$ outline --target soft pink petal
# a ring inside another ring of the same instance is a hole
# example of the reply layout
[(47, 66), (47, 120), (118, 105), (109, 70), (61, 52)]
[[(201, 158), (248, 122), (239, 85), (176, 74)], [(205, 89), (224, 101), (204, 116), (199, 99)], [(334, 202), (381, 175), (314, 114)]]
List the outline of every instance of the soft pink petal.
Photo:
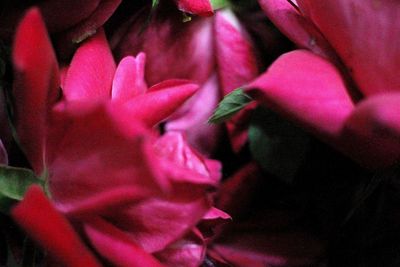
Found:
[(287, 36), (300, 47), (310, 50), (321, 56), (330, 57), (335, 57), (332, 49), (329, 44), (320, 32), (317, 27), (294, 6), (287, 0), (259, 0), (259, 3), (262, 8), (271, 21)]
[(68, 69), (68, 72), (65, 78), (63, 90), (66, 100), (75, 100), (79, 99), (84, 100), (100, 100), (109, 99), (111, 96), (111, 91), (112, 83), (115, 72), (115, 63), (106, 39), (104, 32), (101, 29), (97, 34), (92, 37), (82, 44), (76, 52)]
[(209, 16), (213, 14), (213, 9), (210, 0), (175, 0), (177, 3), (179, 9), (184, 12), (199, 15), (205, 16)]
[(283, 55), (262, 75), (248, 86), (247, 92), (253, 96), (264, 105), (280, 113), (318, 135), (323, 139), (334, 140), (339, 134), (343, 126), (344, 122), (353, 109), (353, 104), (347, 92), (346, 86), (339, 72), (334, 65), (324, 59), (309, 52), (301, 50), (297, 50)]
[(12, 209), (12, 216), (17, 223), (37, 242), (53, 257), (60, 261), (64, 266), (71, 267), (96, 267), (101, 266), (80, 239), (69, 223), (51, 204), (39, 187), (33, 185), (27, 192), (23, 201), (19, 203), (16, 207)]
[(216, 148), (219, 144), (219, 140), (222, 133), (221, 125), (211, 124), (207, 123), (208, 118), (212, 115), (220, 99), (220, 93), (218, 89), (218, 81), (216, 75), (213, 75), (199, 90), (195, 95), (191, 98), (175, 113), (171, 117), (165, 125), (167, 131), (180, 131), (185, 132), (189, 143), (195, 148), (205, 155), (210, 155)]
[[(67, 103), (67, 105), (59, 105), (54, 114), (51, 127), (52, 131), (49, 146), (52, 150), (49, 154), (49, 161), (50, 189), (53, 198), (58, 207), (65, 212), (72, 213), (78, 213), (87, 212), (89, 206), (96, 210), (101, 206), (98, 202), (108, 205), (113, 205), (135, 201), (159, 193), (161, 188), (168, 186), (166, 181), (153, 173), (153, 164), (144, 152), (146, 142), (150, 142), (153, 134), (134, 119), (134, 115), (119, 105), (87, 105), (83, 103)], [(128, 196), (118, 196), (118, 192), (130, 191)]]
[(26, 155), (32, 166), (38, 175), (42, 172), (44, 165), (43, 157), (44, 153), (44, 144), (46, 136), (46, 123), (49, 107), (56, 101), (58, 96), (59, 76), (57, 62), (45, 26), (38, 9), (34, 8), (29, 10), (17, 29), (17, 33), (14, 42), (12, 59), (13, 61), (15, 74), (14, 78), (13, 91), (15, 102), (15, 114), (16, 128), (19, 140)]
[(141, 95), (145, 93), (147, 89), (146, 83), (144, 79), (145, 57), (144, 53), (139, 53), (136, 58), (129, 56), (122, 59), (118, 65), (113, 81), (112, 90), (112, 99), (128, 100), (136, 96)]
[(146, 252), (136, 244), (133, 241), (129, 236), (104, 220), (98, 218), (94, 218), (84, 225), (85, 231), (89, 239), (99, 254), (116, 266), (127, 267), (140, 267), (144, 266), (149, 267), (162, 267), (163, 265), (156, 260), (152, 255)]
[(154, 88), (150, 88), (148, 93), (136, 97), (122, 104), (133, 114), (135, 114), (135, 118), (143, 122), (149, 126), (153, 126), (170, 116), (174, 112), (188, 99), (198, 90), (198, 86), (191, 83), (178, 81), (175, 83), (168, 82), (169, 87), (155, 90)]
[(112, 40), (114, 53), (119, 59), (125, 56), (131, 55), (135, 55), (143, 51), (146, 55), (146, 80), (150, 86), (168, 79), (186, 79), (191, 80), (197, 83), (203, 83), (209, 78), (214, 68), (214, 60), (212, 30), (212, 18), (194, 18), (188, 23), (182, 23), (182, 13), (174, 9), (170, 10), (160, 9), (153, 17), (149, 25), (143, 31), (143, 27), (148, 17), (148, 12), (143, 12), (138, 14), (129, 21), (114, 35)]
[(372, 97), (358, 104), (353, 112), (346, 122), (342, 135), (346, 147), (354, 158), (369, 168), (386, 167), (396, 164), (400, 161), (400, 93), (389, 93)]
[(301, 9), (315, 24), (334, 48), (344, 62), (362, 92), (367, 95), (390, 91), (400, 91), (400, 77), (397, 72), (400, 67), (400, 52), (398, 48), (397, 41), (400, 37), (400, 2), (396, 1), (356, 0), (333, 0), (321, 1), (299, 0), (298, 2)]

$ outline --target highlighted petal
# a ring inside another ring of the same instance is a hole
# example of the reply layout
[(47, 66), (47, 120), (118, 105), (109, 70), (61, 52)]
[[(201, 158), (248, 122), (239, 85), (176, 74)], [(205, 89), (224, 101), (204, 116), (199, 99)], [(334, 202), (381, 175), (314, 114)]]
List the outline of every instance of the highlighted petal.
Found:
[(118, 65), (114, 78), (112, 88), (112, 99), (128, 100), (136, 96), (144, 94), (147, 90), (147, 86), (144, 79), (145, 63), (145, 53), (140, 53), (136, 58), (129, 56), (122, 59)]
[(351, 99), (347, 92), (346, 86), (338, 70), (329, 62), (324, 59), (309, 52), (301, 50), (297, 50), (283, 55), (275, 61), (269, 69), (257, 79), (249, 85), (247, 91), (257, 100), (262, 104), (284, 115), (291, 120), (297, 122), (307, 129), (315, 133), (323, 139), (333, 141), (338, 137), (345, 121), (353, 109), (353, 104)]
[(203, 16), (209, 16), (213, 14), (213, 9), (210, 0), (176, 0), (179, 9), (184, 12)]
[(188, 99), (198, 90), (198, 86), (189, 82), (184, 83), (180, 80), (173, 81), (165, 81), (168, 83), (168, 87), (164, 87), (164, 82), (149, 89), (149, 92), (143, 95), (134, 98), (123, 105), (130, 110), (131, 114), (135, 114), (135, 118), (143, 122), (147, 125), (152, 127), (168, 117), (174, 112)]
[(23, 201), (18, 204), (12, 211), (12, 216), (17, 223), (37, 242), (53, 256), (67, 267), (99, 267), (101, 266), (85, 246), (69, 223), (51, 204), (39, 187), (33, 185), (28, 191)]
[(115, 63), (106, 39), (104, 32), (102, 30), (82, 44), (76, 52), (69, 67), (65, 78), (63, 91), (66, 99), (69, 100), (75, 100), (79, 99), (84, 100), (103, 100), (110, 99), (112, 83), (115, 72)]
[(85, 224), (84, 227), (86, 233), (92, 244), (100, 254), (116, 266), (127, 267), (140, 267), (144, 266), (149, 267), (162, 267), (163, 265), (158, 262), (152, 255), (146, 252), (131, 239), (129, 235), (126, 234), (114, 226), (99, 218), (96, 218)]
[(28, 11), (18, 28), (13, 48), (13, 59), (15, 75), (13, 92), (15, 101), (15, 113), (16, 128), (19, 140), (26, 155), (32, 166), (37, 174), (41, 174), (44, 164), (44, 157), (47, 117), (50, 108), (57, 99), (58, 95), (59, 77), (59, 72), (54, 52), (49, 39), (45, 26), (38, 9), (34, 8)]

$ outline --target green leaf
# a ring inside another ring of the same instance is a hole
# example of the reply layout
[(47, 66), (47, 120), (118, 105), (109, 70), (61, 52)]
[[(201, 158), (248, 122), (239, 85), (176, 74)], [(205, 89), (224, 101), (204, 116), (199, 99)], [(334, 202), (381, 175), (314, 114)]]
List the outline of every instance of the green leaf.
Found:
[(287, 121), (270, 111), (262, 108), (258, 108), (254, 111), (249, 130), (249, 138), (250, 150), (254, 158), (265, 171), (274, 175), (281, 180), (289, 184), (293, 182), (298, 170), (304, 161), (309, 145), (309, 138), (307, 134)]
[(159, 0), (152, 0), (152, 8), (154, 8), (158, 6), (159, 2)]
[(213, 10), (217, 10), (228, 6), (229, 5), (229, 1), (225, 0), (210, 0), (211, 5), (213, 9)]
[(44, 187), (44, 181), (38, 179), (32, 171), (28, 169), (19, 168), (7, 166), (0, 166), (0, 210), (7, 213), (10, 207), (16, 202), (22, 200), (24, 195), (27, 190), (31, 185), (36, 184)]
[(220, 123), (225, 121), (229, 119), (238, 112), (248, 105), (248, 104), (254, 100), (249, 96), (243, 92), (243, 89), (239, 88), (224, 97), (224, 98), (219, 104), (213, 115), (209, 118), (208, 123)]

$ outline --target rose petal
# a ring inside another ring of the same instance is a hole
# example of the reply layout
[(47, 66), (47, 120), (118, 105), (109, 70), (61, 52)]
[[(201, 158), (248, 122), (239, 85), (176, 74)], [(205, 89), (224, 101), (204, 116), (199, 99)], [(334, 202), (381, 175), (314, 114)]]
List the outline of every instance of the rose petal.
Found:
[(112, 99), (128, 100), (134, 97), (145, 93), (147, 89), (147, 86), (144, 79), (145, 57), (144, 53), (139, 53), (136, 58), (129, 56), (122, 59), (118, 65), (113, 81), (112, 90)]
[(19, 140), (26, 155), (32, 166), (37, 174), (41, 174), (44, 166), (44, 144), (46, 137), (46, 121), (50, 106), (56, 101), (58, 96), (59, 74), (57, 63), (45, 26), (38, 9), (34, 8), (28, 11), (18, 28), (13, 48), (13, 53), (12, 57), (14, 65), (15, 76), (14, 78), (13, 91), (15, 102), (15, 114), (16, 128)]
[(94, 36), (89, 39), (79, 47), (74, 56), (70, 65), (64, 82), (65, 86), (62, 88), (66, 99), (70, 100), (83, 99), (81, 100), (89, 99), (94, 101), (108, 99), (111, 97), (111, 91), (112, 83), (115, 72), (115, 63), (107, 42), (104, 32), (101, 30)]
[(210, 0), (175, 0), (177, 3), (179, 9), (184, 12), (203, 16), (209, 16), (213, 14), (213, 9)]
[(400, 14), (400, 3), (396, 1), (352, 0), (333, 0), (321, 1), (299, 0), (298, 3), (301, 9), (315, 24), (334, 48), (344, 62), (362, 92), (366, 95), (376, 94), (381, 92), (396, 91), (400, 91), (400, 77), (397, 70), (400, 68), (400, 52), (398, 48), (397, 41), (400, 37), (400, 22), (398, 18)]
[(353, 104), (347, 92), (346, 86), (339, 72), (334, 65), (324, 59), (309, 52), (301, 50), (297, 50), (283, 55), (262, 75), (256, 80), (247, 86), (247, 92), (253, 96), (263, 104), (272, 109), (282, 114), (323, 138), (333, 142), (336, 139), (340, 132), (346, 119), (353, 109)]
[(88, 250), (78, 236), (66, 219), (60, 214), (55, 209), (38, 186), (32, 186), (27, 192), (23, 201), (19, 203), (16, 207), (12, 209), (12, 216), (19, 225), (52, 256), (58, 259), (63, 265), (71, 267), (94, 267), (101, 266), (94, 257)]
[(143, 266), (154, 267), (162, 267), (163, 265), (158, 262), (151, 254), (149, 254), (142, 249), (127, 235), (114, 226), (99, 218), (95, 218), (84, 224), (85, 231), (92, 244), (100, 254), (116, 266), (127, 267), (139, 267)]

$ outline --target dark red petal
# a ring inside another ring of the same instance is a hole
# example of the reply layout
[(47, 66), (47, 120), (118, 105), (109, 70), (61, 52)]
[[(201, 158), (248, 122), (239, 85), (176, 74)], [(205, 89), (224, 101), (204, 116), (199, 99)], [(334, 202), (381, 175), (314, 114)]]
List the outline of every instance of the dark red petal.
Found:
[(34, 8), (29, 10), (17, 29), (16, 37), (14, 42), (12, 59), (13, 59), (15, 75), (14, 78), (13, 92), (15, 101), (15, 113), (16, 128), (20, 143), (36, 173), (40, 175), (44, 166), (44, 144), (46, 136), (47, 116), (51, 106), (56, 100), (58, 96), (59, 74), (57, 63), (45, 26), (38, 9)]
[(23, 201), (19, 203), (16, 207), (12, 209), (12, 216), (17, 223), (37, 242), (52, 256), (56, 258), (67, 267), (99, 267), (101, 266), (86, 247), (68, 222), (52, 205), (38, 186), (32, 186), (27, 192)]

